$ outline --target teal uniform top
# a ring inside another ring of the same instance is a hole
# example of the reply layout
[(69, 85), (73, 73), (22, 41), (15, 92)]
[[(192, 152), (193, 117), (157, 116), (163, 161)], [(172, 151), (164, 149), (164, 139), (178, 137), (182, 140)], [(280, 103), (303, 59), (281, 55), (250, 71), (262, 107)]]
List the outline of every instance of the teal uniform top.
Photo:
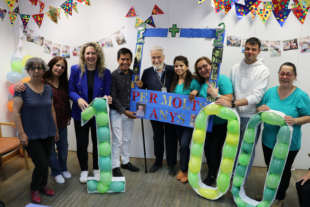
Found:
[[(218, 80), (218, 89), (219, 87), (218, 93), (221, 95), (225, 95), (234, 93), (233, 92), (233, 88), (231, 80), (225, 75), (220, 74)], [(207, 90), (208, 86), (205, 82), (201, 87), (201, 88), (199, 92), (199, 96), (202, 97), (206, 98), (207, 96)], [(228, 121), (217, 116), (214, 116), (213, 123), (215, 125), (223, 124), (227, 122)]]
[(187, 89), (183, 91), (184, 87), (184, 83), (183, 83), (179, 85), (178, 83), (174, 91), (174, 93), (179, 94), (185, 95), (189, 95), (193, 90), (197, 90), (199, 93), (199, 91), (201, 87), (200, 83), (195, 79), (194, 78), (191, 82), (190, 87)]
[[(310, 116), (310, 100), (308, 94), (303, 91), (299, 88), (296, 88), (294, 92), (285, 99), (281, 100), (278, 94), (278, 86), (271, 88), (267, 90), (262, 100), (257, 106), (266, 105), (271, 109), (283, 112), (288, 116), (292, 116), (294, 118), (305, 116)], [(271, 149), (273, 149), (275, 145), (277, 139), (277, 135), (280, 127), (278, 126), (268, 124), (264, 122), (264, 127), (262, 135), (262, 141), (264, 145)], [(301, 129), (301, 125), (296, 125), (296, 124), (292, 126), (293, 128), (293, 132), (292, 139), (290, 147), (290, 151), (296, 151), (300, 149), (301, 145), (301, 138), (302, 134)]]

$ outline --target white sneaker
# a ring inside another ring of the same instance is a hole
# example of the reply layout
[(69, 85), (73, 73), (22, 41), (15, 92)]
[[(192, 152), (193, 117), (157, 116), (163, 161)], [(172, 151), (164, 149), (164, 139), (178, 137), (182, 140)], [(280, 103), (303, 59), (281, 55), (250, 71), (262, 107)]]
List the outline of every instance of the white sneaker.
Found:
[(71, 178), (71, 173), (67, 171), (63, 171), (65, 172), (62, 172), (63, 177), (67, 179), (70, 178)]
[(94, 177), (96, 177), (100, 179), (100, 170), (93, 170)]
[(55, 177), (54, 178), (56, 182), (57, 183), (61, 184), (65, 183), (65, 181), (64, 177), (60, 174)]
[(81, 182), (79, 183), (86, 183), (87, 181), (88, 175), (88, 171), (82, 171), (80, 175), (79, 181)]

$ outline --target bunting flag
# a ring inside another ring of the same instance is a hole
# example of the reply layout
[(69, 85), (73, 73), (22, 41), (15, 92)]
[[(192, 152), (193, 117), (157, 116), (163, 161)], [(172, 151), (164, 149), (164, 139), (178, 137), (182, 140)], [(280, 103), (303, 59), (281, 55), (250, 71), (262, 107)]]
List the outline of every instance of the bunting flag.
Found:
[(137, 27), (142, 23), (144, 22), (140, 19), (141, 18), (136, 17), (135, 25), (135, 29)]
[(155, 4), (154, 9), (153, 7), (152, 15), (164, 14), (162, 10)]
[[(69, 18), (68, 13), (63, 9), (60, 8), (60, 10), (62, 10), (67, 18), (68, 20)], [(60, 12), (59, 9), (58, 12)]]
[(14, 10), (13, 13), (20, 14), (19, 7), (18, 5)]
[[(59, 6), (57, 9), (57, 15), (60, 20), (60, 15), (61, 9)], [(68, 17), (67, 16), (67, 18), (68, 18)]]
[(22, 14), (20, 14), (20, 17), (22, 21), (24, 29), (26, 29), (28, 23), (30, 18), (30, 15)]
[(0, 17), (2, 21), (4, 20), (7, 10), (3, 9), (0, 8)]
[(77, 2), (74, 2), (72, 5), (73, 10), (77, 13), (78, 13), (77, 6)]
[(58, 10), (56, 8), (49, 6), (50, 10), (49, 11), (45, 13), (54, 23), (58, 24), (58, 20), (57, 15), (58, 17), (57, 13), (58, 15)]
[(153, 27), (156, 27), (152, 16), (151, 16), (144, 22), (146, 23)]
[(291, 11), (291, 9), (281, 9), (278, 13), (277, 15), (275, 10), (273, 10), (274, 15), (276, 19), (280, 25), (282, 27), (284, 24), (287, 18)]
[(233, 5), (233, 2), (232, 4), (228, 4), (225, 8), (225, 15), (230, 11)]
[(9, 17), (11, 22), (11, 25), (12, 27), (16, 19), (17, 16), (18, 15), (10, 11), (7, 13), (9, 13)]
[(199, 5), (205, 1), (206, 0), (198, 0), (198, 3)]
[(261, 1), (256, 1), (251, 7), (251, 16), (253, 20), (254, 20), (256, 16), (256, 12), (255, 12), (259, 5), (260, 5)]
[(273, 5), (274, 9), (274, 10), (273, 14), (274, 13), (277, 15), (280, 11), (281, 10), (285, 8), (289, 8), (288, 7), (290, 0), (272, 0)]
[(44, 10), (45, 5), (46, 4), (41, 1), (39, 1), (40, 8), (40, 12), (38, 13), (42, 13), (43, 9)]
[(226, 0), (216, 0), (215, 3), (215, 13), (217, 13), (223, 10), (225, 10), (226, 5), (227, 7)]
[(125, 17), (130, 17), (137, 16), (137, 14), (134, 8), (132, 7), (134, 6), (132, 6)]
[(265, 9), (269, 9), (273, 10), (273, 3), (271, 2), (265, 2), (267, 1), (263, 2), (263, 5)]
[(214, 1), (216, 0), (211, 0), (211, 8), (214, 9), (215, 7), (215, 2)]
[(290, 4), (291, 8), (291, 9), (300, 7), (298, 0), (293, 0), (293, 3)]
[(29, 0), (32, 4), (33, 5), (37, 6), (38, 0)]
[(17, 0), (4, 0), (10, 9), (12, 11), (13, 11), (16, 1)]
[(72, 0), (67, 0), (67, 1), (63, 3), (60, 7), (67, 13), (71, 16), (72, 16)]
[(32, 16), (34, 20), (37, 24), (39, 28), (41, 27), (44, 15), (43, 13), (39, 14), (33, 15)]
[(256, 13), (263, 23), (265, 23), (268, 19), (270, 16), (272, 12), (272, 11), (271, 9), (257, 8), (256, 11)]
[(304, 11), (307, 10), (308, 12), (308, 8), (310, 5), (310, 0), (298, 0), (299, 3), (301, 7)]
[(293, 8), (292, 11), (299, 21), (303, 24), (307, 15), (308, 11), (310, 7), (310, 6), (305, 10), (304, 11), (301, 7), (295, 8)]
[(251, 1), (253, 0), (245, 0), (245, 5), (239, 4), (240, 3), (235, 3), (236, 13), (239, 20), (240, 20), (245, 16), (252, 10), (252, 6), (256, 1), (257, 0)]
[(85, 5), (91, 6), (91, 4), (90, 0), (83, 0), (85, 1)]

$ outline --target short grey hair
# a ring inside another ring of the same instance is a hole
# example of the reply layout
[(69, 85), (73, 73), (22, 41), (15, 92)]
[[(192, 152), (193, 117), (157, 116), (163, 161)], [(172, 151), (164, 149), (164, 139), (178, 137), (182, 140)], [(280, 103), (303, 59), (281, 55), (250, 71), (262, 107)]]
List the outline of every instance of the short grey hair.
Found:
[(162, 51), (162, 52), (164, 56), (164, 48), (160, 46), (155, 46), (151, 48), (150, 51), (150, 52), (155, 51)]
[(28, 59), (25, 66), (25, 70), (29, 71), (30, 69), (34, 67), (36, 63), (40, 65), (43, 69), (43, 71), (47, 71), (49, 68), (46, 64), (44, 60), (38, 57), (35, 57)]

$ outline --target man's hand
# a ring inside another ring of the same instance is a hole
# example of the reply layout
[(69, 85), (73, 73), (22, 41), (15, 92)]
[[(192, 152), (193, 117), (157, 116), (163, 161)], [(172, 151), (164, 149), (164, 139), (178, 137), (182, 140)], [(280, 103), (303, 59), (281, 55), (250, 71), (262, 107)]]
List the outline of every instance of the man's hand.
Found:
[(231, 102), (228, 101), (222, 98), (219, 98), (219, 99), (215, 101), (215, 104), (221, 105), (227, 107), (232, 107)]
[(132, 119), (136, 119), (139, 118), (134, 115), (135, 113), (136, 115), (136, 112), (126, 111), (123, 113), (128, 117)]
[(140, 80), (136, 82), (136, 85), (140, 88), (142, 88), (143, 84), (144, 83)]

